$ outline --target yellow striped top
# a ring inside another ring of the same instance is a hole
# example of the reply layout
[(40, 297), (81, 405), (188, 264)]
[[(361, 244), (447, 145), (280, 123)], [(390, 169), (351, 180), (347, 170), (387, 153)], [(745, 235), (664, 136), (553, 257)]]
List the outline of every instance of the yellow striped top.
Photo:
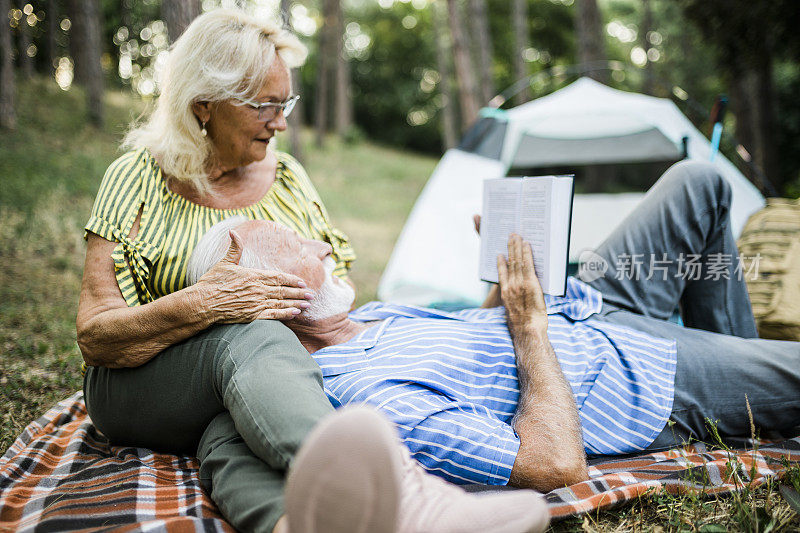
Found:
[[(155, 160), (145, 148), (124, 154), (111, 164), (104, 176), (85, 230), (117, 243), (112, 254), (117, 282), (128, 307), (143, 304), (186, 287), (185, 276), (188, 259), (202, 235), (214, 224), (232, 215), (242, 215), (251, 220), (260, 219), (275, 221), (290, 227), (306, 238), (330, 242), (337, 263), (336, 274), (345, 277), (356, 257), (346, 235), (332, 226), (326, 209), (302, 166), (288, 154), (277, 152), (278, 162), (275, 182), (261, 200), (249, 206), (235, 209), (219, 209), (198, 205), (170, 191)], [(139, 229), (134, 239), (127, 238), (140, 209), (142, 213)]]

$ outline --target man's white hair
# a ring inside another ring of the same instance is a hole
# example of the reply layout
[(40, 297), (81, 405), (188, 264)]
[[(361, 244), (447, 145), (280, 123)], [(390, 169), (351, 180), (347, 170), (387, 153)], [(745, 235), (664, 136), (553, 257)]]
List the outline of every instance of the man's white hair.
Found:
[(197, 17), (172, 46), (162, 78), (161, 89), (154, 111), (145, 122), (128, 133), (122, 145), (127, 148), (147, 148), (158, 161), (164, 173), (174, 179), (192, 184), (200, 193), (208, 192), (207, 167), (212, 151), (211, 140), (202, 134), (191, 104), (202, 101), (217, 102), (235, 97), (253, 100), (263, 88), (275, 57), (280, 57), (287, 68), (299, 67), (306, 60), (307, 50), (295, 35), (284, 29), (276, 21), (258, 19), (240, 10), (232, 9), (216, 9)]
[[(194, 284), (207, 272), (224, 258), (230, 246), (230, 231), (248, 220), (242, 216), (233, 216), (213, 225), (202, 237), (193, 251), (188, 261), (186, 279), (188, 285)], [(309, 321), (320, 320), (341, 313), (346, 313), (354, 301), (355, 295), (353, 288), (342, 280), (334, 282), (336, 261), (328, 255), (323, 262), (325, 274), (322, 286), (314, 292), (315, 297), (308, 308), (303, 311), (303, 318)], [(263, 246), (255, 245), (251, 242), (250, 246), (243, 245), (242, 254), (238, 265), (245, 267), (266, 270), (284, 271), (273, 264)]]
[[(224, 258), (230, 246), (231, 241), (229, 232), (248, 220), (245, 216), (237, 215), (223, 220), (213, 225), (202, 237), (194, 249), (187, 264), (186, 281), (188, 286), (194, 284), (215, 265)], [(243, 267), (263, 269), (274, 269), (274, 266), (267, 263), (264, 257), (260, 257), (249, 247), (244, 247), (238, 264)]]

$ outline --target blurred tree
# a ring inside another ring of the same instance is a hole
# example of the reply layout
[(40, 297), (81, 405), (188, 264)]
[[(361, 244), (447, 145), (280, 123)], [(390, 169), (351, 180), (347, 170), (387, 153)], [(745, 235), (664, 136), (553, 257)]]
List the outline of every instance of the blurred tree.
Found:
[(59, 0), (47, 0), (45, 16), (47, 24), (46, 39), (47, 44), (46, 51), (47, 62), (48, 64), (46, 71), (51, 74), (55, 71), (59, 55), (58, 48), (57, 38), (60, 32), (59, 24), (61, 19), (60, 17)]
[[(522, 56), (527, 75), (558, 65), (568, 65), (576, 63), (573, 6), (568, 2), (545, 0), (526, 0), (527, 14), (523, 22), (528, 40), (528, 45), (521, 50), (517, 48), (513, 25), (508, 23), (513, 17), (514, 1), (493, 4), (489, 21), (493, 37), (495, 76), (498, 87), (505, 90), (520, 78), (515, 73), (514, 59), (519, 52)], [(550, 81), (538, 82), (535, 87), (530, 88), (537, 98), (545, 92), (557, 88)]]
[(478, 97), (474, 72), (467, 45), (459, 0), (447, 0), (450, 30), (452, 38), (452, 44), (461, 113), (461, 128), (463, 132), (474, 123), (477, 118), (480, 106), (478, 102)]
[(602, 19), (596, 0), (576, 0), (575, 26), (578, 48), (578, 63), (588, 70), (587, 76), (601, 82), (607, 83), (608, 77), (606, 70), (589, 70), (594, 65), (607, 59), (605, 47)]
[(317, 52), (317, 72), (315, 114), (316, 142), (320, 147), (324, 141), (324, 136), (331, 128), (331, 119), (333, 119), (333, 130), (339, 135), (344, 137), (350, 134), (353, 126), (353, 110), (350, 67), (345, 52), (344, 44), (345, 28), (344, 15), (340, 0), (321, 0), (322, 26), (318, 31)]
[(335, 44), (335, 84), (334, 107), (335, 130), (338, 135), (343, 137), (349, 134), (353, 126), (353, 107), (351, 95), (351, 77), (350, 66), (344, 48), (345, 23), (341, 0), (335, 0), (331, 5), (333, 24), (332, 40)]
[(318, 32), (318, 55), (315, 116), (316, 140), (317, 146), (322, 146), (324, 142), (324, 137), (329, 129), (329, 106), (331, 90), (331, 79), (335, 68), (337, 47), (336, 43), (335, 4), (339, 0), (322, 0), (322, 26)]
[(86, 87), (87, 91), (89, 121), (94, 125), (101, 126), (103, 121), (104, 113), (103, 101), (104, 91), (104, 79), (101, 62), (102, 47), (101, 36), (101, 20), (98, 0), (70, 0), (69, 4), (72, 21), (72, 25), (70, 42), (75, 53), (73, 57), (77, 70), (83, 73), (81, 81)]
[(0, 36), (0, 129), (14, 130), (16, 126), (15, 97), (15, 79), (13, 61), (13, 52), (11, 30), (7, 16), (10, 11), (10, 0), (0, 0)]
[[(133, 24), (133, 19), (132, 6), (131, 4), (132, 0), (121, 0), (118, 5), (120, 21), (121, 25), (127, 28), (131, 28)], [(114, 27), (113, 29), (115, 30), (118, 28)]]
[(170, 42), (174, 42), (191, 22), (195, 18), (201, 13), (201, 9), (200, 0), (162, 0), (161, 10), (163, 19), (167, 26), (168, 33)]
[(769, 2), (750, 2), (746, 0), (682, 0), (685, 15), (701, 30), (708, 41), (713, 44), (717, 52), (717, 62), (730, 88), (731, 106), (736, 116), (736, 135), (751, 153), (755, 162), (780, 192), (784, 189), (787, 177), (779, 171), (775, 137), (775, 96), (773, 67), (779, 44), (781, 50), (800, 50), (800, 38), (797, 32), (797, 27), (800, 17), (795, 0), (776, 0)]
[(436, 68), (434, 30), (431, 7), (416, 9), (413, 3), (396, 2), (389, 8), (370, 2), (361, 9), (351, 33), (348, 48), (352, 63), (355, 115), (358, 126), (371, 139), (407, 149), (438, 153), (442, 143), (441, 121), (435, 119), (442, 103), (436, 87), (440, 75)]
[(436, 63), (439, 76), (439, 93), (441, 97), (440, 111), (442, 122), (442, 146), (444, 150), (455, 147), (458, 141), (457, 120), (455, 113), (452, 85), (452, 69), (451, 65), (452, 51), (450, 45), (450, 36), (448, 30), (446, 8), (442, 2), (436, 0), (431, 6), (435, 30), (434, 35), (436, 42)]
[[(103, 27), (103, 41), (107, 46), (113, 44), (114, 48), (108, 50), (111, 61), (109, 71), (116, 74), (108, 79), (116, 84), (131, 85), (136, 92), (142, 94), (142, 78), (152, 79), (154, 62), (159, 52), (167, 48), (169, 44), (168, 31), (162, 15), (161, 0), (102, 0), (104, 26)], [(142, 30), (148, 39), (142, 37)]]
[(80, 85), (85, 85), (88, 79), (87, 66), (86, 61), (82, 59), (85, 53), (84, 48), (85, 43), (80, 26), (80, 22), (76, 23), (81, 16), (76, 12), (80, 10), (80, 2), (75, 0), (67, 0), (67, 13), (69, 22), (67, 26), (69, 28), (68, 35), (68, 51), (73, 63), (73, 83)]
[[(303, 162), (302, 145), (300, 138), (300, 131), (303, 123), (304, 107), (302, 99), (297, 102), (291, 115), (287, 118), (290, 147), (291, 154), (302, 163)], [(283, 25), (287, 28), (292, 29), (291, 20), (291, 12), (292, 0), (280, 0), (280, 10), (283, 21)], [(298, 69), (291, 69), (291, 75), (292, 91), (299, 94), (301, 91)]]
[[(529, 41), (528, 4), (527, 0), (513, 0), (511, 12), (511, 25), (514, 38), (513, 63), (513, 70), (516, 81), (522, 80), (528, 76), (528, 69), (523, 55), (529, 47)], [(530, 98), (530, 93), (529, 86), (527, 86), (516, 95), (515, 102), (517, 105), (527, 102)]]
[(640, 42), (643, 49), (648, 52), (648, 59), (644, 66), (645, 71), (644, 76), (644, 82), (642, 90), (645, 94), (651, 95), (655, 94), (655, 85), (653, 63), (650, 52), (652, 32), (654, 28), (653, 23), (653, 15), (651, 5), (651, 0), (641, 0), (642, 4), (642, 14), (641, 23), (639, 29)]
[(480, 105), (486, 105), (495, 95), (492, 62), (492, 42), (487, 14), (486, 0), (469, 0), (469, 19), (473, 38), (469, 40), (475, 44), (476, 52), (475, 56), (479, 74)]
[(32, 42), (31, 39), (31, 28), (28, 22), (28, 18), (31, 14), (23, 12), (22, 16), (17, 25), (18, 51), (18, 63), (21, 71), (25, 78), (30, 79), (34, 76), (34, 65), (32, 55), (30, 54)]

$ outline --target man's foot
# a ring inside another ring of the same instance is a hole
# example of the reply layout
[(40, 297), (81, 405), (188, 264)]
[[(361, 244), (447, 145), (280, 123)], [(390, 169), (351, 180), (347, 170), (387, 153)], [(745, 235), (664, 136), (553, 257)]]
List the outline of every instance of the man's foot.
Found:
[(417, 462), (411, 459), (403, 445), (403, 466), (402, 497), (399, 513), (399, 533), (481, 533), (485, 532), (500, 533), (540, 533), (548, 527), (550, 517), (544, 500), (540, 493), (530, 490), (499, 491), (482, 493), (467, 493), (459, 487), (427, 473)]
[(291, 533), (392, 533), (396, 531), (403, 457), (397, 453), (398, 439), (394, 428), (372, 409), (357, 407), (340, 409), (320, 422), (311, 433), (294, 460), (288, 476), (285, 494), (286, 515)]

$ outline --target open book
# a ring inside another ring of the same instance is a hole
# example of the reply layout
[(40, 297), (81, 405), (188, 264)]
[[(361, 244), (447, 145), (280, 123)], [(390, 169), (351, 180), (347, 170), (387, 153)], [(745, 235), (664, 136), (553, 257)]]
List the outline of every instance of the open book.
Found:
[(507, 244), (510, 233), (516, 233), (531, 244), (535, 270), (544, 293), (562, 296), (566, 289), (566, 284), (573, 191), (573, 176), (542, 176), (538, 177), (488, 179), (484, 181), (483, 209), (480, 231), (481, 238), (480, 277), (486, 281), (498, 283), (497, 254), (508, 256)]

